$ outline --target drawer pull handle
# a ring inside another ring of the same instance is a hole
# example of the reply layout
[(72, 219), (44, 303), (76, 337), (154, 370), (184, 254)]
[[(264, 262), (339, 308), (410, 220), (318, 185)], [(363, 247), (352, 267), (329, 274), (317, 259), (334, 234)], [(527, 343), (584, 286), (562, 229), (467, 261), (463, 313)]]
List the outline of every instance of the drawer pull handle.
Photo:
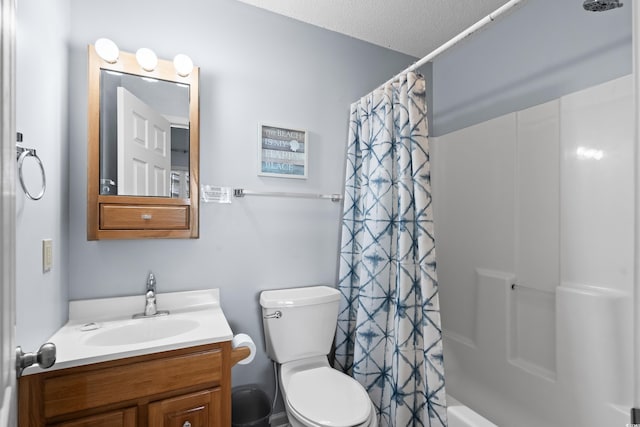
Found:
[(142, 214), (141, 217), (141, 219), (146, 220), (150, 220), (152, 219), (152, 215), (150, 214)]
[(183, 427), (191, 427), (191, 423), (189, 421), (185, 421), (183, 425)]

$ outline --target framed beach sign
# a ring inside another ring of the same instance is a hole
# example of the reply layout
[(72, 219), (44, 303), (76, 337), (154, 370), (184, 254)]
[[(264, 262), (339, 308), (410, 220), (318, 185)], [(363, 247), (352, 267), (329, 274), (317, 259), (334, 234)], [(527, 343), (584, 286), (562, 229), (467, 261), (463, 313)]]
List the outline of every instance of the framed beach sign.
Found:
[(306, 179), (308, 176), (308, 140), (306, 131), (297, 129), (272, 126), (264, 124), (259, 124), (258, 151), (258, 175), (264, 176), (290, 178)]

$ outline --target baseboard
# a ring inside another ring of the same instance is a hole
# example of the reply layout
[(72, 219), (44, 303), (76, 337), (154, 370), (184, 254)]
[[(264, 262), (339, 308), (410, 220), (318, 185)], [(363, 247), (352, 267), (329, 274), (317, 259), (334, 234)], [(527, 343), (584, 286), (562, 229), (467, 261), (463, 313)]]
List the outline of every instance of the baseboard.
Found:
[(289, 426), (288, 419), (286, 413), (287, 412), (280, 412), (271, 415), (269, 420), (270, 424), (271, 427), (287, 427)]

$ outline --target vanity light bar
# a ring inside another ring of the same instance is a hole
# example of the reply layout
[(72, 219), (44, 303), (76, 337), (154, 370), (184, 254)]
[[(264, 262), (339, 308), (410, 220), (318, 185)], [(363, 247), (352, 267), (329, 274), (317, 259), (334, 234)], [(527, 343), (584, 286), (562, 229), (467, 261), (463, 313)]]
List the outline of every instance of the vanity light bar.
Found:
[[(105, 61), (111, 64), (117, 63), (119, 58), (119, 48), (112, 40), (105, 38), (99, 38), (94, 44), (97, 54)], [(140, 48), (136, 53), (136, 60), (143, 70), (150, 72), (154, 71), (158, 63), (157, 55), (150, 48)], [(193, 70), (194, 66), (193, 62), (190, 57), (184, 54), (179, 54), (174, 57), (173, 63), (177, 74), (182, 77), (186, 77), (190, 75)]]

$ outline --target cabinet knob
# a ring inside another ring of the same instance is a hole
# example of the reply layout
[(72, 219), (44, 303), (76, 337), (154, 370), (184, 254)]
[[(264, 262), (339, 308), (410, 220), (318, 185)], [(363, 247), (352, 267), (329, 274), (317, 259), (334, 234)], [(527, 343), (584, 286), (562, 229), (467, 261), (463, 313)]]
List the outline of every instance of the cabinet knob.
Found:
[[(152, 214), (142, 214), (141, 217), (141, 219), (146, 220), (151, 220), (152, 218)], [(187, 427), (189, 427), (188, 425)]]
[(183, 425), (183, 427), (191, 427), (191, 423), (189, 421), (185, 421)]

